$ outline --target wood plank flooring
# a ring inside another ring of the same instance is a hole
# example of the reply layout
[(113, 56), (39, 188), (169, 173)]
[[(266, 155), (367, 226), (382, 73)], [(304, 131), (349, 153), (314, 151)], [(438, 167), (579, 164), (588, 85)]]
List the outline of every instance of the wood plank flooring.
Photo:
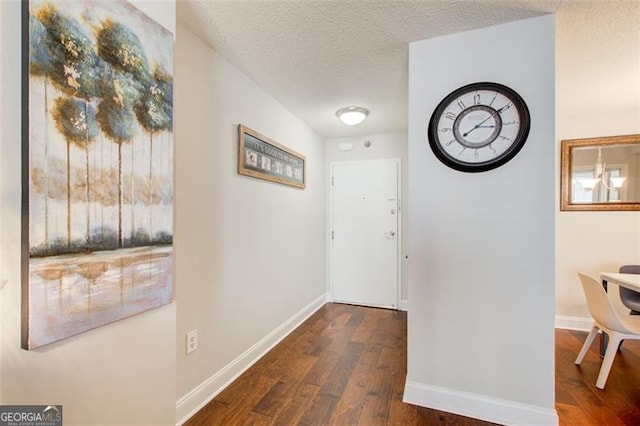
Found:
[(595, 340), (580, 366), (575, 366), (574, 361), (588, 333), (582, 332), (556, 329), (556, 409), (559, 415), (561, 425), (599, 426), (604, 425), (640, 425), (640, 341), (625, 341), (616, 356), (604, 390), (596, 389), (595, 384), (602, 360), (599, 354), (599, 337)]
[[(189, 420), (185, 426), (210, 425), (443, 425), (480, 426), (490, 423), (403, 403), (402, 398), (406, 373), (406, 313), (388, 310), (329, 303), (319, 310)], [(600, 364), (597, 342), (579, 368), (573, 362), (587, 333), (556, 330), (556, 400), (561, 425), (640, 425), (640, 342), (625, 342), (615, 361), (607, 386), (603, 392), (594, 386)]]

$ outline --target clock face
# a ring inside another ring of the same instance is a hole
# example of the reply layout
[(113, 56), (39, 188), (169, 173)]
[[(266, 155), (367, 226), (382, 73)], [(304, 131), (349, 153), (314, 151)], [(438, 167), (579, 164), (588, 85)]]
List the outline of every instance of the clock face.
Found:
[(445, 164), (454, 169), (467, 172), (478, 172), (490, 170), (504, 164), (516, 155), (523, 145), (528, 135), (530, 123), (528, 108), (522, 98), (513, 90), (500, 84), (484, 82), (471, 84), (460, 88), (445, 97), (436, 108), (431, 118), (428, 131), (429, 143), (436, 157)]

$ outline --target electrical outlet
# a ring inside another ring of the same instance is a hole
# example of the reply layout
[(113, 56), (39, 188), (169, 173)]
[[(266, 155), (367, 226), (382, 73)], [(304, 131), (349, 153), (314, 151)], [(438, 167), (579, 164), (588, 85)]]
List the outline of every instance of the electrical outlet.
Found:
[(190, 331), (187, 334), (187, 354), (189, 354), (196, 350), (198, 347), (198, 331), (199, 330), (195, 329)]

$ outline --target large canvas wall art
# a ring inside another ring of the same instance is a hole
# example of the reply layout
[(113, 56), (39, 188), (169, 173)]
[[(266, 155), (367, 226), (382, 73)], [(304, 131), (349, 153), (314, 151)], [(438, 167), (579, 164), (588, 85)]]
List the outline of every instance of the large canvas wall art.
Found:
[(121, 0), (53, 2), (31, 0), (23, 3), (23, 175), (22, 348), (31, 349), (170, 303), (173, 296), (172, 263), (173, 213), (173, 35), (130, 4)]

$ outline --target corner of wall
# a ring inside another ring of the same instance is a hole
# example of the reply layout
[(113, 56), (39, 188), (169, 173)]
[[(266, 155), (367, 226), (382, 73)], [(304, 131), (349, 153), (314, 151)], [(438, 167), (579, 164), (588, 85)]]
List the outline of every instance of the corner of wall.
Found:
[(403, 402), (449, 412), (463, 416), (475, 418), (494, 423), (503, 424), (558, 425), (559, 419), (556, 410), (491, 397), (413, 382), (407, 381), (405, 387)]

